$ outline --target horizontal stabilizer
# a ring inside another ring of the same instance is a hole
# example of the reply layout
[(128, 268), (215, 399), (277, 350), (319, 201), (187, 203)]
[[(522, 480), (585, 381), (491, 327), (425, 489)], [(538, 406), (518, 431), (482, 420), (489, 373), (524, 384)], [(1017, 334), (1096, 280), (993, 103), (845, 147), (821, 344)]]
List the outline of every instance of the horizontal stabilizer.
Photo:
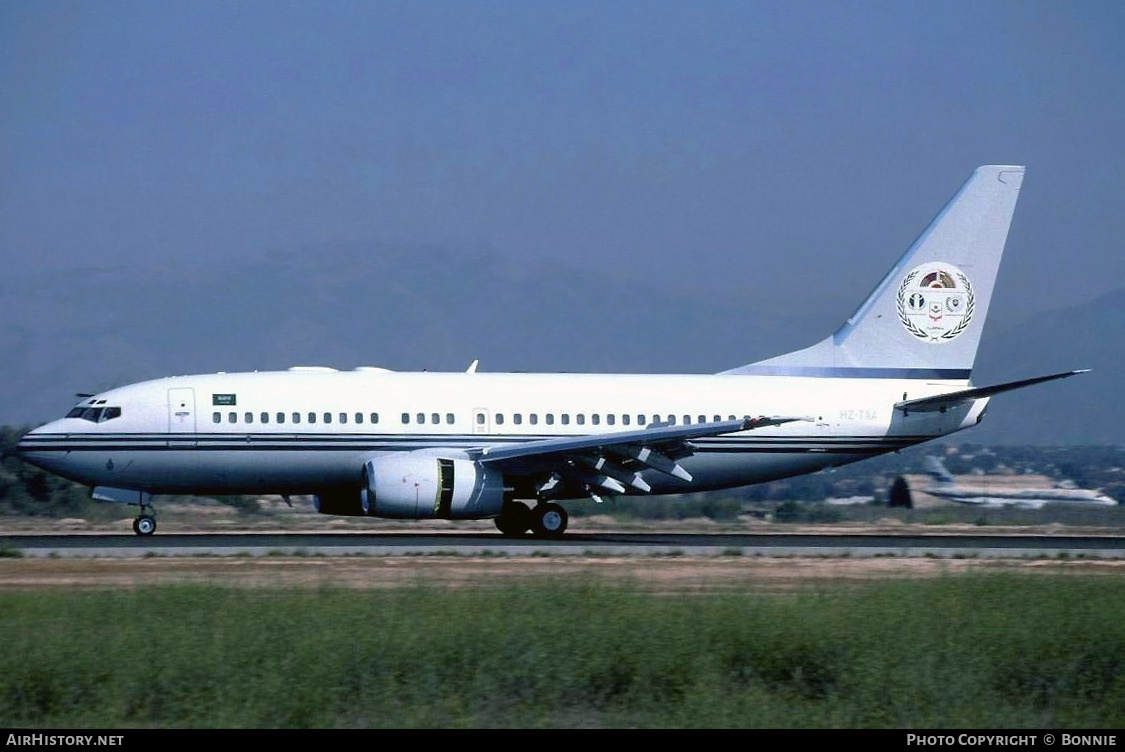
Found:
[(1069, 377), (1077, 374), (1086, 373), (1090, 369), (1081, 369), (991, 386), (966, 389), (941, 395), (901, 401), (895, 404), (895, 408), (905, 412), (944, 412), (954, 407), (979, 399), (1041, 383)]

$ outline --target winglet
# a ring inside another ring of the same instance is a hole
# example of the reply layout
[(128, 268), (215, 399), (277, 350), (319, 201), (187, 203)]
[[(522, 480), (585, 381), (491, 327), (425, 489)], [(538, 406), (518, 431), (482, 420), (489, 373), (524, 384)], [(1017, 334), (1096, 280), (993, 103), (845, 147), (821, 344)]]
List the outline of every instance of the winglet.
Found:
[(479, 359), (474, 359), (468, 368), (467, 367), (466, 373), (476, 373), (479, 362)]

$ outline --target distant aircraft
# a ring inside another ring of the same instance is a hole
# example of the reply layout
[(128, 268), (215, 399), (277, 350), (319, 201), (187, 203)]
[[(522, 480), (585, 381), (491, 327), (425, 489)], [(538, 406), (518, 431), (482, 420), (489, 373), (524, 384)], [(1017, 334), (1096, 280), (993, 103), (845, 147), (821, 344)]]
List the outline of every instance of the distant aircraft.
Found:
[[(64, 417), (25, 434), (18, 446), (24, 460), (93, 488), (94, 498), (140, 506), (133, 528), (140, 535), (153, 534), (152, 494), (312, 494), (319, 513), (397, 518), (493, 519), (501, 533), (558, 536), (566, 529), (569, 516), (559, 500), (694, 492), (739, 486), (808, 473), (908, 447), (979, 423), (992, 395), (1079, 373), (1072, 371), (986, 387), (972, 387), (969, 380), (1024, 170), (1021, 166), (980, 166), (850, 318), (833, 335), (812, 347), (711, 375), (480, 374), (474, 364), (466, 373), (397, 373), (374, 367), (344, 372), (318, 366), (275, 372), (181, 376), (129, 385), (84, 398)], [(826, 272), (842, 260), (827, 259)]]
[(978, 482), (960, 483), (948, 471), (940, 459), (928, 455), (925, 459), (926, 472), (936, 481), (923, 491), (927, 494), (959, 503), (989, 507), (1013, 507), (1038, 509), (1048, 504), (1060, 504), (1090, 506), (1116, 506), (1117, 502), (1112, 498), (1094, 490), (1078, 488), (1072, 484), (1062, 483), (1050, 488), (1013, 488), (1010, 482), (1006, 487), (1002, 477), (986, 478), (982, 476)]

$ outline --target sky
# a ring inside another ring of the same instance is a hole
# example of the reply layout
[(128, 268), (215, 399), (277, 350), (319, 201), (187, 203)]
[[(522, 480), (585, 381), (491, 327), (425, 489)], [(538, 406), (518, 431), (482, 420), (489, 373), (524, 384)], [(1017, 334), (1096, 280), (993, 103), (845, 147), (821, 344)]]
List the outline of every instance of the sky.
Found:
[(591, 294), (610, 294), (619, 282), (782, 306), (818, 307), (826, 300), (859, 302), (978, 164), (1028, 165), (993, 311), (1012, 320), (1083, 302), (1124, 286), (1125, 54), (1125, 3), (1092, 1), (754, 2), (579, 0), (296, 2), (5, 0), (0, 8), (0, 262), (10, 281), (34, 272), (141, 264), (167, 269), (294, 250), (311, 253), (338, 244), (404, 245), (491, 253), (528, 265), (567, 264), (589, 270)]

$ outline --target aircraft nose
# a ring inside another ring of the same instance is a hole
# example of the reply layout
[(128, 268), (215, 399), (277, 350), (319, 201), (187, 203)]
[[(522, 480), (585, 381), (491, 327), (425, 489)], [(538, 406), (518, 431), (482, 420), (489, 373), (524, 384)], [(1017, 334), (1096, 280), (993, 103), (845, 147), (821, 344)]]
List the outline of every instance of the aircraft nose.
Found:
[(43, 450), (47, 448), (42, 441), (44, 436), (53, 432), (53, 427), (58, 421), (54, 421), (24, 433), (19, 439), (15, 448), (15, 454), (22, 460), (38, 465), (44, 455)]
[(29, 451), (35, 439), (34, 434), (41, 429), (36, 428), (26, 432), (19, 439), (15, 448), (16, 455), (22, 457)]

